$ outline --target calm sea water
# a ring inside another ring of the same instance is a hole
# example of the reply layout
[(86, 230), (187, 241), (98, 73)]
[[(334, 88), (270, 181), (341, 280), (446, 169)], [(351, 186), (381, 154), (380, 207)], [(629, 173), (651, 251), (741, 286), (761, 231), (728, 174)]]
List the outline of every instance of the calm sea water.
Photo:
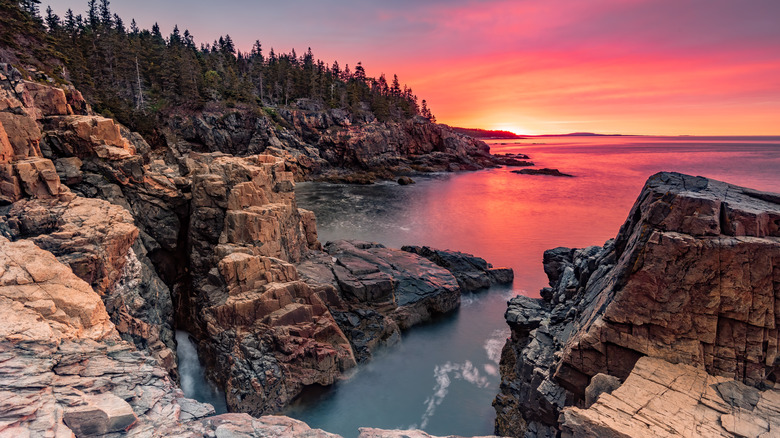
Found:
[(507, 300), (518, 293), (535, 297), (547, 281), (541, 263), (543, 250), (559, 246), (579, 247), (599, 245), (616, 234), (648, 176), (663, 169), (706, 176), (757, 189), (780, 192), (780, 137), (552, 137), (523, 140), (490, 142), (493, 153), (518, 152), (529, 154), (538, 167), (551, 167), (575, 175), (575, 179), (512, 174), (509, 168), (418, 177), (416, 185), (402, 186), (390, 182), (361, 186), (315, 183), (302, 183), (295, 188), (299, 206), (316, 212), (321, 242), (343, 238), (371, 240), (396, 248), (406, 244), (426, 245), (468, 252), (484, 257), (495, 265), (515, 268), (515, 284), (464, 296), (461, 309), (454, 314), (404, 333), (402, 343), (378, 354), (372, 362), (357, 369), (349, 378), (329, 388), (308, 392), (284, 413), (307, 422), (312, 426), (353, 438), (362, 426), (389, 428), (420, 428), (434, 435), (485, 435), (493, 432), (494, 412), (490, 404), (498, 389), (498, 362), (500, 350), (508, 334), (503, 318)]

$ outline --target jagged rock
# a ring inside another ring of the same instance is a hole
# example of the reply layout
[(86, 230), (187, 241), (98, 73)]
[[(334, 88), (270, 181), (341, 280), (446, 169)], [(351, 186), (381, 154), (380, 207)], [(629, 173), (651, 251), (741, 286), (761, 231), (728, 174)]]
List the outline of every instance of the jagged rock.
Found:
[(33, 106), (39, 110), (42, 116), (46, 116), (65, 115), (72, 114), (72, 110), (69, 107), (67, 100), (65, 91), (61, 89), (47, 85), (32, 82), (24, 81), (24, 89), (30, 96), (33, 102)]
[(129, 340), (137, 341), (140, 348), (148, 348), (168, 369), (175, 369), (175, 356), (172, 350), (172, 330), (165, 312), (170, 313), (171, 305), (166, 296), (144, 297), (138, 292), (154, 284), (154, 279), (143, 275), (140, 263), (132, 248), (138, 234), (132, 218), (127, 210), (101, 200), (76, 197), (67, 202), (56, 199), (41, 200), (37, 199), (23, 200), (13, 204), (6, 217), (12, 236), (16, 239), (28, 238), (42, 248), (55, 254), (61, 262), (66, 264), (81, 278), (89, 283), (97, 293), (102, 296), (111, 315), (121, 334)]
[(99, 340), (113, 333), (113, 327), (106, 313), (104, 304), (88, 285), (78, 278), (65, 266), (58, 262), (52, 254), (39, 248), (29, 240), (11, 242), (0, 236), (0, 298), (3, 302), (0, 323), (0, 333), (2, 341), (14, 343), (44, 341), (56, 343), (61, 339), (85, 338)]
[(48, 198), (54, 198), (67, 193), (67, 188), (61, 187), (54, 163), (44, 158), (24, 158), (5, 165), (5, 171), (0, 170), (3, 175), (2, 179), (8, 182), (8, 189), (2, 192), (7, 202), (14, 202), (26, 196), (43, 199)]
[(281, 159), (265, 155), (240, 158), (216, 154), (203, 155), (191, 153), (187, 162), (192, 179), (192, 197), (189, 239), (192, 250), (190, 257), (193, 286), (188, 305), (194, 321), (200, 322), (192, 328), (201, 340), (200, 349), (208, 359), (210, 375), (226, 389), (230, 409), (257, 414), (278, 412), (308, 384), (330, 385), (356, 362), (348, 341), (328, 310), (343, 306), (332, 287), (311, 286), (299, 281), (295, 267), (286, 262), (300, 260), (310, 247), (319, 247), (313, 213), (298, 209), (295, 204), (292, 178)]
[(18, 114), (7, 112), (0, 112), (0, 125), (2, 125), (7, 138), (13, 149), (15, 157), (25, 158), (28, 157), (40, 157), (42, 156), (39, 144), (41, 139), (41, 131), (35, 119), (26, 114)]
[(461, 288), (465, 291), (473, 291), (494, 285), (511, 283), (514, 279), (513, 269), (509, 268), (495, 268), (483, 259), (470, 254), (454, 251), (433, 249), (426, 246), (421, 247), (415, 246), (403, 246), (402, 250), (414, 253), (426, 258), (438, 265), (450, 271), (456, 278)]
[[(352, 241), (336, 241), (325, 244), (325, 250), (330, 257), (311, 258), (298, 269), (312, 282), (336, 285), (347, 302), (363, 305), (390, 316), (402, 330), (430, 319), (432, 315), (449, 312), (457, 308), (460, 302), (460, 290), (455, 279), (450, 272), (415, 254), (395, 249), (390, 249), (375, 243)], [(312, 264), (325, 265), (318, 267), (306, 267)]]
[[(494, 268), (481, 258), (457, 252), (436, 250), (425, 247), (405, 247), (401, 250), (387, 248), (375, 243), (356, 241), (334, 241), (324, 246), (325, 253), (314, 252), (296, 266), (303, 279), (312, 284), (329, 284), (338, 290), (345, 304), (330, 309), (341, 329), (350, 341), (357, 360), (361, 362), (368, 360), (376, 348), (400, 341), (399, 329), (405, 329), (429, 319), (434, 315), (453, 311), (459, 304), (461, 287), (465, 285), (468, 291), (495, 283), (512, 281), (512, 269)], [(457, 285), (459, 279), (464, 283)]]
[(121, 134), (120, 126), (111, 119), (98, 116), (91, 116), (73, 115), (75, 116), (49, 117), (43, 125), (46, 132), (46, 143), (61, 156), (74, 156), (82, 159), (95, 156), (108, 160), (122, 160), (135, 155), (135, 147)]
[(542, 291), (545, 305), (512, 300), (522, 311), (506, 313), (523, 315), (526, 320), (540, 321), (538, 327), (509, 323), (513, 334), (503, 351), (501, 392), (494, 403), (498, 414), (497, 433), (534, 436), (557, 433), (557, 414), (563, 406), (581, 402), (592, 377), (602, 372), (625, 380), (640, 357), (649, 356), (704, 368), (707, 372), (758, 387), (776, 379), (778, 367), (777, 303), (780, 248), (780, 195), (761, 192), (703, 178), (671, 173), (658, 173), (648, 181), (616, 239), (603, 246), (574, 250), (560, 247), (545, 253), (544, 262), (551, 286)]
[[(204, 310), (208, 333), (220, 342), (204, 347), (217, 352), (221, 366), (215, 368), (214, 375), (228, 387), (228, 406), (234, 409), (259, 415), (280, 410), (305, 386), (314, 384), (327, 385), (334, 383), (345, 370), (355, 365), (355, 360), (347, 340), (328, 311), (328, 306), (339, 306), (338, 299), (332, 288), (313, 288), (299, 281), (294, 266), (275, 259), (233, 252), (219, 263), (219, 269), (226, 282), (229, 296), (225, 301)], [(258, 352), (265, 358), (259, 361)]]
[(79, 276), (90, 284), (101, 295), (106, 294), (114, 285), (120, 275), (125, 262), (125, 257), (139, 233), (129, 213), (125, 210), (101, 200), (75, 197), (68, 202), (62, 202), (58, 199), (32, 199), (19, 201), (12, 206), (7, 215), (7, 220), (15, 238), (28, 238), (35, 242), (38, 246), (55, 254)]
[[(773, 389), (759, 391), (728, 378), (709, 375), (701, 369), (687, 365), (674, 365), (660, 359), (645, 357), (639, 360), (624, 384), (609, 394), (603, 394), (594, 405), (587, 409), (572, 407), (563, 409), (561, 417), (561, 436), (569, 438), (598, 436), (643, 437), (697, 436), (731, 436), (763, 437), (776, 436), (780, 431), (780, 391)], [(724, 386), (732, 388), (737, 394), (750, 393), (754, 394), (754, 402), (748, 406), (737, 404), (721, 395), (719, 389)]]

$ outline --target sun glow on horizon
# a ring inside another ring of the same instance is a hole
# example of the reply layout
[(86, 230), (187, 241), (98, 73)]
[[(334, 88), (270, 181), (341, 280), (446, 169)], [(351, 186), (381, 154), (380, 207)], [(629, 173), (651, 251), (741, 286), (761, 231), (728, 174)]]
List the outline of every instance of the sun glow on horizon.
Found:
[(513, 124), (496, 124), (491, 127), (486, 129), (502, 131), (507, 131), (520, 136), (529, 135), (537, 135), (533, 131), (521, 126)]

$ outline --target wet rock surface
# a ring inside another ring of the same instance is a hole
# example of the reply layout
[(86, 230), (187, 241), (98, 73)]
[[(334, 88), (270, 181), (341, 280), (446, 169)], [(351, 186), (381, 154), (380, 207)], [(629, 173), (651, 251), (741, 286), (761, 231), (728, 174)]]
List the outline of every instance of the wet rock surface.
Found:
[(497, 413), (496, 428), (499, 434), (514, 436), (553, 436), (559, 431), (558, 420), (562, 407), (584, 404), (586, 387), (599, 372), (625, 380), (643, 355), (697, 367), (710, 375), (734, 380), (750, 387), (773, 387), (778, 371), (776, 302), (780, 289), (778, 262), (780, 258), (780, 195), (752, 190), (700, 177), (671, 173), (659, 173), (649, 179), (617, 237), (603, 246), (580, 249), (558, 248), (544, 252), (544, 262), (551, 286), (542, 290), (542, 300), (517, 297), (509, 302), (506, 318), (513, 334), (502, 351), (501, 370), (502, 376), (501, 391), (494, 402)]

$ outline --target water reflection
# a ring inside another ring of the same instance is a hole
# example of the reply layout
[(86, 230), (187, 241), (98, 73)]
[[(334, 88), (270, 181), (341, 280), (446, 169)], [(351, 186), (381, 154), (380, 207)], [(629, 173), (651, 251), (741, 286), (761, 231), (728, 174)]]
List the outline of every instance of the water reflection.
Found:
[(576, 178), (518, 175), (505, 168), (474, 172), (416, 177), (416, 185), (402, 186), (389, 182), (368, 186), (304, 183), (295, 188), (299, 206), (316, 212), (320, 241), (348, 238), (376, 241), (395, 248), (407, 244), (425, 245), (474, 253), (499, 266), (515, 268), (514, 287), (464, 297), (461, 311), (437, 323), (405, 332), (401, 345), (358, 370), (349, 380), (293, 406), (287, 414), (308, 422), (311, 426), (348, 436), (356, 436), (358, 426), (393, 428), (422, 427), (433, 435), (486, 435), (492, 433), (494, 413), (490, 404), (498, 389), (497, 363), (507, 332), (503, 317), (507, 299), (518, 292), (535, 297), (547, 281), (541, 263), (544, 250), (558, 246), (581, 247), (600, 244), (616, 235), (648, 176), (662, 170), (698, 174), (764, 190), (780, 191), (780, 138), (659, 138), (655, 137), (581, 138), (568, 137), (512, 141), (493, 146), (493, 153), (520, 152), (529, 154), (538, 167), (554, 167)]

